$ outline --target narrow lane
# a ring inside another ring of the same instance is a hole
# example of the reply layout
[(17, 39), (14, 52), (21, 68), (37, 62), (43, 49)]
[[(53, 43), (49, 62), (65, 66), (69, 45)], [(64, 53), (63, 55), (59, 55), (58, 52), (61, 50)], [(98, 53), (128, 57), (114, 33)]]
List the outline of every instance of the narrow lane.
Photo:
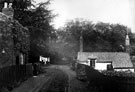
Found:
[(69, 66), (65, 65), (60, 65), (56, 66), (56, 67), (61, 70), (68, 75), (68, 84), (69, 82), (68, 86), (69, 84), (68, 88), (68, 92), (87, 92), (86, 86), (87, 88), (87, 82), (81, 81), (76, 78), (76, 74), (75, 71), (71, 70), (71, 68)]
[(76, 78), (76, 74), (75, 71), (71, 70), (71, 68), (67, 65), (51, 65), (47, 67), (43, 67), (45, 68), (46, 71), (46, 69), (51, 70), (55, 70), (55, 75), (52, 80), (49, 84), (45, 84), (41, 89), (39, 92), (88, 92), (86, 88), (87, 86), (87, 82), (81, 81)]
[(48, 72), (51, 70), (55, 71), (53, 73), (55, 74), (52, 76), (50, 76), (52, 80), (50, 81), (48, 82), (50, 83), (45, 83), (42, 87), (39, 92), (67, 92), (68, 82), (67, 83), (68, 79), (68, 75), (58, 68), (60, 67), (56, 65), (51, 65), (49, 66), (45, 67), (47, 66), (43, 67), (45, 71), (46, 70)]

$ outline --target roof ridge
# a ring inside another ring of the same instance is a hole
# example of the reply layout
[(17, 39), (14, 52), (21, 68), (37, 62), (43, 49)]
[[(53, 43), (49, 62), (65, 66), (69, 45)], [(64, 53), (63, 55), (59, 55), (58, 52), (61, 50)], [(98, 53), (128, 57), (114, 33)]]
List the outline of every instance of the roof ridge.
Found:
[(122, 53), (129, 54), (127, 52), (78, 52), (81, 53)]

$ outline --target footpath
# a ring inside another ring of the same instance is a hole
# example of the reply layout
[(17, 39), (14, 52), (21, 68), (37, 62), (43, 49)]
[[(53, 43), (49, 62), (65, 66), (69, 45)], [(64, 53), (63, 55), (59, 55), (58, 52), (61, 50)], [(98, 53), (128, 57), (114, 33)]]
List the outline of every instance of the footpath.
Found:
[(40, 92), (40, 89), (45, 85), (49, 85), (50, 81), (52, 80), (55, 75), (54, 71), (49, 70), (47, 73), (44, 73), (37, 76), (34, 76), (30, 78), (22, 83), (21, 84), (20, 86), (12, 90), (11, 92)]

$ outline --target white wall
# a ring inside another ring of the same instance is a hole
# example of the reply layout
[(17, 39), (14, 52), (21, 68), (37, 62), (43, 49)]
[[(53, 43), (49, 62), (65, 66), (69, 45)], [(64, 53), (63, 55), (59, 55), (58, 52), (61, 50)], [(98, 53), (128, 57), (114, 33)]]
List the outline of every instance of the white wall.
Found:
[(107, 70), (107, 65), (112, 63), (96, 63), (95, 65), (95, 69), (100, 70)]
[[(100, 71), (101, 70), (107, 70), (107, 65), (112, 63), (97, 63), (96, 61), (95, 65), (95, 69)], [(126, 71), (130, 70), (131, 72), (135, 72), (135, 70), (133, 69), (114, 69), (114, 71)], [(90, 66), (90, 62), (83, 62), (85, 61), (81, 62), (79, 61), (78, 63)]]
[(90, 66), (90, 62), (86, 62), (85, 61), (81, 62), (78, 62), (78, 63)]
[[(96, 61), (95, 65), (95, 69), (98, 70), (107, 70), (107, 65), (112, 63), (97, 63)], [(90, 62), (86, 62), (82, 61), (84, 62), (80, 62), (78, 63), (86, 65), (90, 66)]]
[(129, 71), (134, 72), (134, 69), (113, 69), (116, 71)]

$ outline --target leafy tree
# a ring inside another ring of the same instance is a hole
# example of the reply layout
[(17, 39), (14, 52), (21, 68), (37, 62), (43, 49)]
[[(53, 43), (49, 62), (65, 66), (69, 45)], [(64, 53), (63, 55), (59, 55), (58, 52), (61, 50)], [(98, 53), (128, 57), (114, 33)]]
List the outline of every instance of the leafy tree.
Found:
[(11, 21), (12, 29), (13, 40), (14, 42), (14, 47), (15, 51), (19, 51), (25, 53), (25, 54), (28, 53), (29, 49), (30, 51), (30, 36), (29, 32), (27, 28), (22, 26), (18, 21), (14, 20), (15, 21)]
[[(83, 37), (84, 51), (101, 51), (114, 52), (118, 51), (116, 52), (121, 52), (125, 51), (125, 39), (127, 32), (127, 27), (123, 25), (117, 24), (111, 24), (107, 23), (99, 22), (95, 24), (89, 21), (83, 20), (72, 20), (68, 22), (67, 23), (65, 28), (66, 30), (66, 32), (70, 33), (72, 35), (72, 39), (75, 39), (78, 43), (78, 49), (79, 47), (79, 41), (81, 34)], [(129, 36), (131, 39), (132, 37), (131, 42), (135, 41), (132, 39), (135, 39), (131, 36), (132, 34), (130, 30), (129, 32)], [(72, 43), (72, 40), (71, 41)]]
[[(33, 54), (30, 54), (35, 56), (33, 57), (38, 57), (40, 55), (46, 55), (48, 52), (47, 48), (48, 50), (48, 48), (46, 44), (45, 45), (45, 41), (46, 41), (50, 38), (48, 37), (54, 38), (56, 37), (55, 32), (55, 31), (52, 25), (50, 24), (54, 16), (51, 12), (51, 11), (47, 9), (47, 5), (50, 3), (48, 2), (44, 3), (38, 5), (40, 6), (38, 6), (33, 10), (29, 13), (31, 13), (29, 17), (30, 17), (30, 20), (26, 22), (27, 26), (30, 30), (31, 38), (31, 53)], [(44, 45), (44, 51), (43, 49), (42, 51), (39, 49), (43, 48), (42, 45)]]
[(32, 55), (32, 57), (39, 57), (39, 55), (44, 54), (42, 55), (46, 55), (48, 50), (47, 50), (48, 48), (46, 44), (45, 43), (49, 37), (54, 38), (56, 38), (55, 32), (56, 33), (52, 25), (51, 24), (52, 21), (55, 16), (55, 15), (52, 14), (51, 10), (48, 9), (48, 5), (50, 4), (50, 0), (47, 1), (43, 3), (41, 3), (37, 5), (33, 5), (33, 0), (8, 0), (10, 1), (6, 0), (2, 0), (1, 3), (3, 6), (4, 2), (4, 1), (11, 2), (12, 2), (12, 6), (14, 10), (14, 19), (18, 20), (21, 24), (29, 29), (30, 37), (30, 59)]
[[(16, 51), (21, 51), (19, 52), (27, 53), (29, 50), (29, 33), (27, 28), (22, 26), (18, 21), (13, 19), (14, 20), (10, 19), (8, 19), (4, 22), (9, 23), (9, 27), (8, 25), (9, 29), (11, 27), (10, 31), (11, 30), (12, 30), (11, 33), (13, 37), (14, 43), (14, 47)], [(4, 4), (6, 1), (9, 5), (9, 3), (13, 3), (12, 7), (14, 8), (14, 13), (15, 11), (19, 5), (17, 6), (18, 5), (14, 3), (17, 2), (22, 2), (20, 5), (24, 3), (24, 2), (28, 2), (28, 0), (0, 0), (1, 7), (1, 11), (4, 6)], [(23, 7), (25, 7), (24, 5)]]

